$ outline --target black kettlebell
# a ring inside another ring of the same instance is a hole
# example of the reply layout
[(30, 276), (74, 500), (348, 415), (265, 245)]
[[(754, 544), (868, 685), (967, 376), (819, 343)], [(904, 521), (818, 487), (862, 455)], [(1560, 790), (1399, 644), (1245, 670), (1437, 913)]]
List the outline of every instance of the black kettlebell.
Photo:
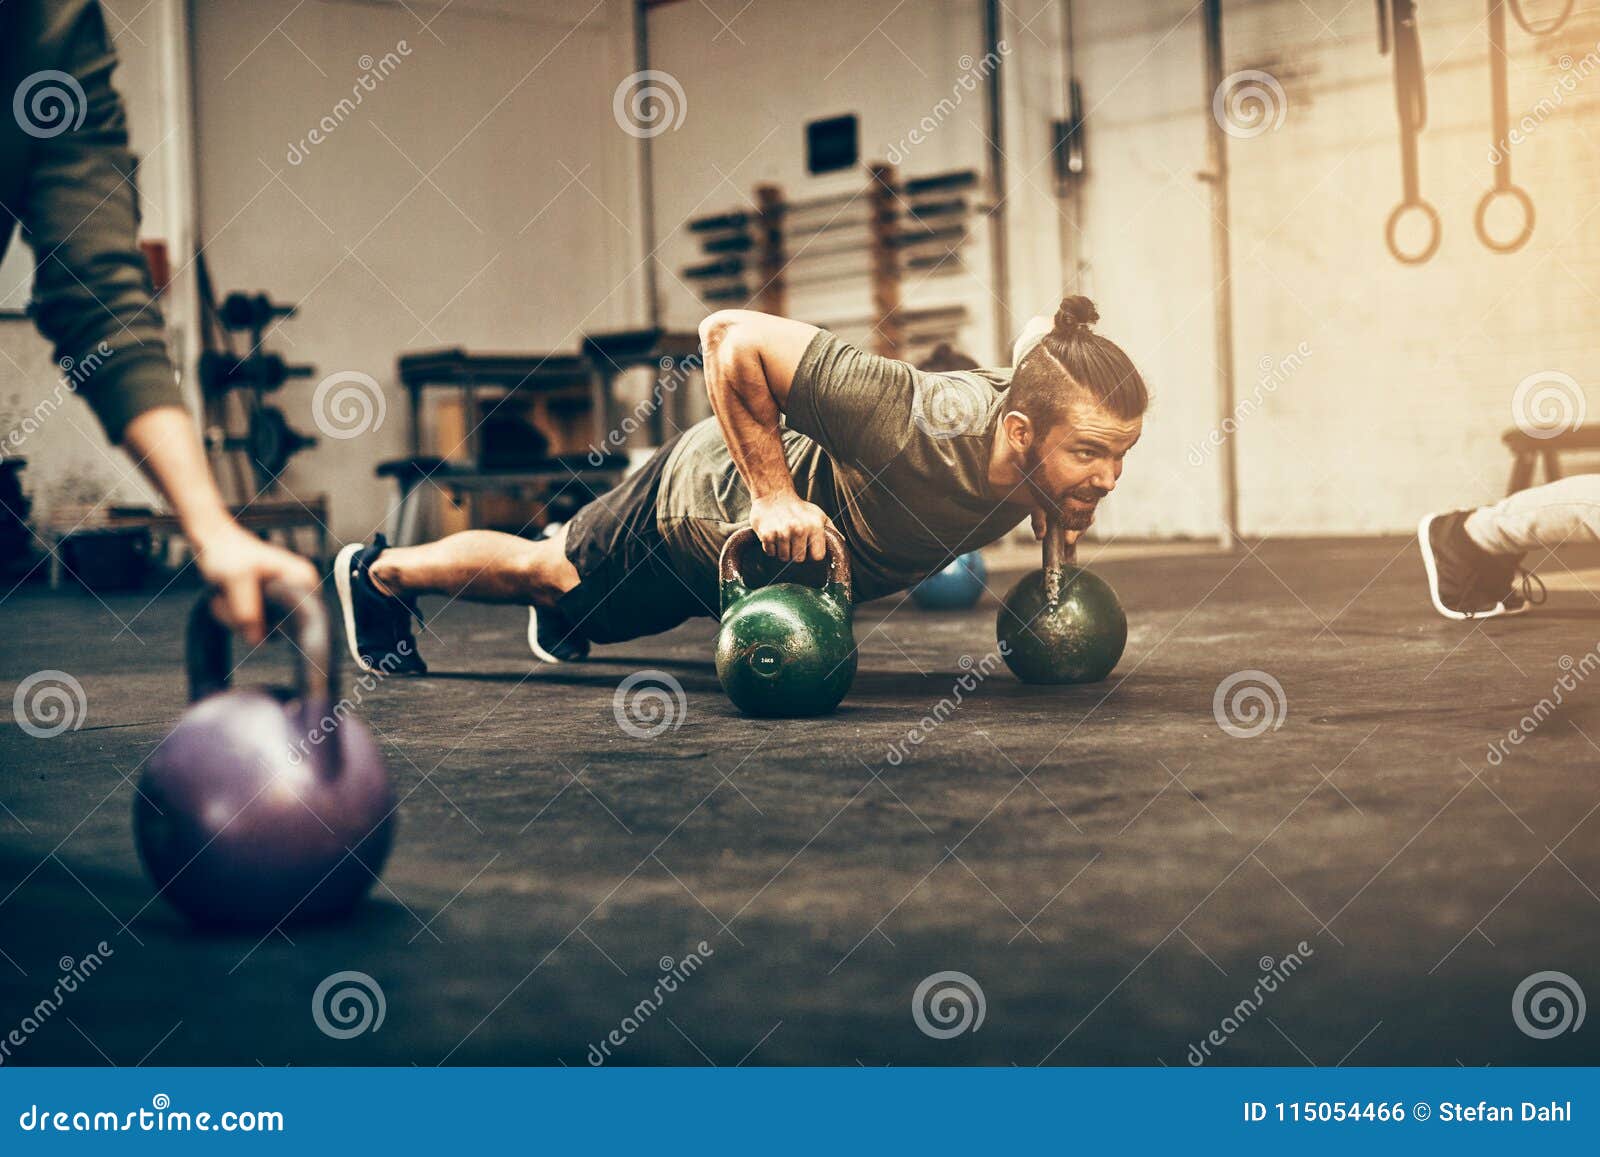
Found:
[(836, 530), (827, 528), (827, 576), (820, 590), (788, 581), (752, 589), (746, 578), (758, 561), (749, 552), (761, 553), (760, 541), (748, 526), (736, 532), (725, 543), (719, 557), (721, 625), (716, 644), (716, 669), (727, 695), (745, 714), (770, 717), (819, 715), (832, 711), (847, 694), (855, 675), (857, 658), (852, 625), (853, 609), (848, 548)]
[(1099, 577), (1071, 563), (1062, 520), (1055, 514), (1048, 515), (1043, 550), (1043, 569), (1026, 574), (1009, 592), (997, 616), (997, 636), (1006, 663), (1023, 682), (1046, 684), (1086, 683), (1102, 680), (1117, 666), (1127, 640), (1127, 618), (1112, 588)]
[(280, 616), (296, 648), (296, 688), (229, 689), (230, 633), (213, 616), (208, 593), (191, 612), (186, 637), (186, 662), (191, 704), (148, 761), (134, 801), (134, 828), (140, 859), (164, 898), (198, 925), (263, 928), (345, 914), (363, 897), (384, 866), (393, 836), (395, 802), (379, 748), (365, 726), (340, 701), (326, 610), (319, 591), (276, 583), (263, 588), (269, 612)]

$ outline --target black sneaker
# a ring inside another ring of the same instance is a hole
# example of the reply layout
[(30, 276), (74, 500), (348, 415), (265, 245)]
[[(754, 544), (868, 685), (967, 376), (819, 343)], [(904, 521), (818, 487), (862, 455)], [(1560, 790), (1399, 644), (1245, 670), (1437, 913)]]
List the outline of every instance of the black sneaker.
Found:
[[(1464, 525), (1471, 512), (1458, 510), (1425, 515), (1419, 523), (1418, 538), (1432, 602), (1439, 614), (1457, 621), (1517, 614), (1544, 601), (1543, 583), (1521, 567), (1521, 556), (1493, 555), (1479, 548), (1466, 533)], [(1534, 585), (1538, 586), (1538, 596), (1534, 597)]]
[(348, 648), (353, 660), (362, 671), (390, 674), (427, 674), (427, 666), (420, 656), (412, 629), (413, 618), (420, 619), (414, 599), (404, 599), (379, 591), (369, 576), (370, 565), (388, 546), (384, 536), (377, 533), (370, 545), (350, 544), (339, 551), (334, 568), (334, 579), (340, 603)]
[(590, 643), (563, 612), (554, 607), (541, 607), (529, 605), (528, 642), (531, 650), (541, 660), (548, 663), (565, 663), (581, 661), (588, 658)]

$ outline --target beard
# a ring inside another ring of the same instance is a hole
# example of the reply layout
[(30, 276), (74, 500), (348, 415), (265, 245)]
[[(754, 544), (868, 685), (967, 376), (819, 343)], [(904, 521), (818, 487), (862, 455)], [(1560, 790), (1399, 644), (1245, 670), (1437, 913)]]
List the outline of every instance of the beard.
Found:
[[(1024, 454), (1023, 466), (1025, 482), (1044, 511), (1053, 514), (1060, 519), (1065, 529), (1080, 532), (1088, 529), (1092, 523), (1099, 500), (1105, 497), (1106, 492), (1094, 487), (1082, 487), (1057, 495), (1049, 494), (1038, 480), (1042, 470), (1038, 455), (1032, 446)], [(1085, 508), (1068, 507), (1063, 504), (1068, 497), (1091, 504)]]
[(1075, 531), (1085, 531), (1091, 526), (1097, 507), (1091, 507), (1086, 509), (1070, 508), (1058, 508), (1058, 515), (1065, 529)]

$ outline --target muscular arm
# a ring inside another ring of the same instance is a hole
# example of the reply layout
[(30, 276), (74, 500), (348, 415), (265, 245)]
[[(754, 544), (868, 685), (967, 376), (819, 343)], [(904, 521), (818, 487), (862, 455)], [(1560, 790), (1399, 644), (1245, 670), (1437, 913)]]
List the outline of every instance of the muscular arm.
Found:
[(751, 524), (766, 551), (784, 561), (824, 558), (826, 553), (823, 531), (828, 519), (821, 509), (799, 498), (783, 450), (779, 419), (786, 406), (798, 363), (818, 331), (815, 326), (752, 311), (730, 310), (711, 314), (700, 326), (706, 385), (712, 409), (735, 464), (752, 496)]

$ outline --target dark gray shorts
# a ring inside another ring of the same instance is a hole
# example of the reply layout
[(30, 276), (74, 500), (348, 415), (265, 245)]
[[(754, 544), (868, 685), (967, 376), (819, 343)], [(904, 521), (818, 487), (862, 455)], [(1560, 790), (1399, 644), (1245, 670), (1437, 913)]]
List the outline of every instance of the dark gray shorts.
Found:
[(582, 508), (568, 523), (565, 554), (579, 574), (581, 584), (562, 596), (557, 605), (583, 635), (595, 643), (612, 643), (666, 631), (695, 616), (719, 617), (716, 605), (691, 589), (675, 570), (657, 521), (657, 500), (666, 463), (679, 438), (675, 436), (618, 486)]

